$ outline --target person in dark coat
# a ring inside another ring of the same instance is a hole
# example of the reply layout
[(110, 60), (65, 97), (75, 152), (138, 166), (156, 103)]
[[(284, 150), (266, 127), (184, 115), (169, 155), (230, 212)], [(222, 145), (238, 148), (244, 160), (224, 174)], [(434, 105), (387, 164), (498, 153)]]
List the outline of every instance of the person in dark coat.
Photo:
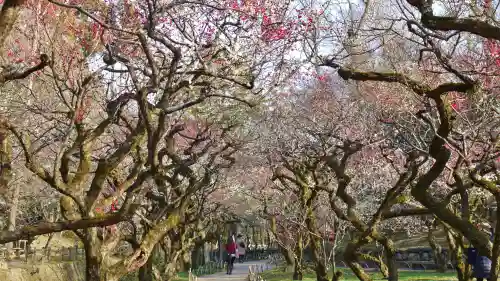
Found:
[[(474, 277), (475, 277), (477, 281), (480, 281), (489, 280), (491, 271), (491, 266), (492, 262), (489, 258), (485, 256), (481, 256), (477, 255), (473, 261), (472, 266), (473, 264)], [(490, 225), (486, 223), (483, 223), (479, 225), (479, 226), (481, 230), (491, 236), (490, 240), (491, 239), (493, 239), (493, 233), (492, 229)]]

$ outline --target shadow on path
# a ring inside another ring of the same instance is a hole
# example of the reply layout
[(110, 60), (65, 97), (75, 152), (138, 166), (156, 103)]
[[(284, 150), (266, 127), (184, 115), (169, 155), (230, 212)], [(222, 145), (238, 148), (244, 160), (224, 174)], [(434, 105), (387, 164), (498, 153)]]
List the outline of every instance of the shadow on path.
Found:
[(258, 265), (258, 266), (267, 264), (266, 263), (266, 261), (246, 261), (248, 262), (240, 263), (235, 263), (234, 266), (233, 271), (231, 275), (227, 275), (225, 271), (223, 272), (217, 273), (210, 275), (202, 276), (198, 277), (198, 281), (206, 281), (225, 280), (242, 281), (246, 280), (247, 277), (249, 272), (249, 266), (254, 265)]

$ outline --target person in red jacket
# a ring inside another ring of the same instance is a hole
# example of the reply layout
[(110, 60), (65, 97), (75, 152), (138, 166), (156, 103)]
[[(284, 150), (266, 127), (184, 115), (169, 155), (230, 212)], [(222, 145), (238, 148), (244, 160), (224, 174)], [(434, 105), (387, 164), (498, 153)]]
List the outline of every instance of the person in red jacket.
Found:
[(225, 247), (228, 256), (227, 257), (228, 266), (227, 267), (227, 274), (232, 274), (233, 266), (234, 266), (234, 262), (237, 257), (238, 248), (233, 234), (229, 236)]

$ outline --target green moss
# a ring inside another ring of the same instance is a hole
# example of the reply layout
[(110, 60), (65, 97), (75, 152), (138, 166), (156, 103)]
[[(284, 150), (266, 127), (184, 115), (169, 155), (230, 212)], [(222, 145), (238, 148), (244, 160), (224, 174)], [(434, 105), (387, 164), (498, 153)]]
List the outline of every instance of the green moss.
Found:
[(403, 204), (409, 201), (410, 199), (411, 198), (407, 195), (401, 195), (396, 198), (396, 202), (399, 204)]

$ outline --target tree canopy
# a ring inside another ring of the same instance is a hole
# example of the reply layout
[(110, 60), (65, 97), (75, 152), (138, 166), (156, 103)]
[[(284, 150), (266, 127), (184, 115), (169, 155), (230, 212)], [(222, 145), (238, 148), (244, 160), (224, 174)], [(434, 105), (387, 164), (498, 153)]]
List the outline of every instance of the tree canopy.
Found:
[[(455, 260), (458, 280), (469, 280), (470, 271), (462, 257), (468, 243), (492, 261), (491, 279), (496, 280), (500, 273), (500, 225), (488, 209), (500, 203), (500, 31), (498, 1), (443, 0), (331, 1), (226, 0), (164, 1), (0, 0), (0, 209), (3, 214), (0, 244), (69, 230), (77, 236), (85, 250), (86, 280), (116, 280), (138, 271), (140, 280), (172, 280), (183, 264), (191, 262), (190, 253), (207, 242), (216, 242), (225, 230), (227, 216), (235, 216), (265, 225), (290, 265), (294, 266), (293, 280), (303, 279), (304, 248), (309, 248), (318, 281), (330, 280), (323, 241), (334, 233), (336, 243), (346, 234), (342, 258), (360, 280), (372, 280), (360, 264), (360, 259), (374, 260), (390, 280), (399, 280), (394, 233), (418, 234), (427, 231), (432, 248), (438, 252), (433, 233), (442, 230)], [(370, 244), (380, 245), (384, 256), (374, 257), (362, 252)], [(478, 225), (490, 223), (493, 239)], [(161, 269), (154, 262), (159, 255), (163, 260)]]

